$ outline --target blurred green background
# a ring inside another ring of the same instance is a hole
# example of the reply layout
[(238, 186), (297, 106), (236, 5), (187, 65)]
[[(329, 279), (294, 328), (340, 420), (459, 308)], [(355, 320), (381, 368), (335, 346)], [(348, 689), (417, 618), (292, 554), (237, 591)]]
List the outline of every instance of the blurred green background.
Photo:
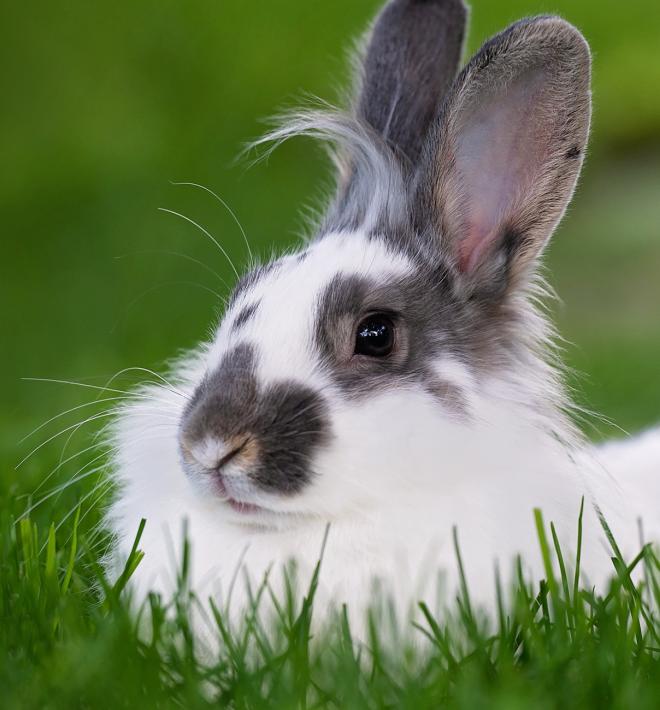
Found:
[[(252, 3), (236, 0), (119, 0), (109, 3), (70, 0), (64, 3), (2, 3), (0, 57), (0, 204), (2, 213), (1, 302), (2, 319), (0, 439), (5, 466), (0, 481), (15, 492), (29, 492), (60, 453), (55, 441), (14, 474), (13, 466), (31, 447), (19, 439), (50, 416), (90, 399), (90, 392), (67, 386), (21, 381), (22, 377), (47, 377), (102, 384), (117, 371), (133, 365), (161, 369), (166, 359), (203, 338), (220, 307), (212, 289), (225, 296), (229, 288), (203, 267), (207, 265), (230, 285), (233, 272), (212, 245), (195, 227), (157, 208), (175, 209), (200, 223), (220, 240), (239, 267), (247, 260), (239, 232), (226, 210), (200, 189), (171, 185), (171, 181), (197, 181), (218, 192), (236, 212), (256, 252), (289, 246), (305, 228), (304, 207), (318, 205), (329, 182), (328, 165), (318, 147), (304, 140), (283, 146), (268, 162), (249, 169), (233, 161), (243, 144), (264, 131), (263, 119), (301, 99), (308, 92), (333, 101), (348, 79), (347, 50), (380, 4), (378, 0), (286, 0)], [(660, 5), (654, 0), (623, 3), (588, 0), (473, 0), (469, 50), (521, 15), (557, 12), (582, 28), (594, 51), (594, 128), (589, 159), (576, 198), (547, 255), (551, 278), (563, 301), (555, 309), (580, 402), (631, 431), (660, 419)], [(588, 427), (591, 436), (610, 434), (615, 430), (598, 422)]]

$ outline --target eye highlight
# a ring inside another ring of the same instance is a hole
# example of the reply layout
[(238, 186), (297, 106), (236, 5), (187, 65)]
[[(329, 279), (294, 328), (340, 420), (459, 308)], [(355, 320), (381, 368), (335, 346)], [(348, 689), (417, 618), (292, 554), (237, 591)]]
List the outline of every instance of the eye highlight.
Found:
[(394, 325), (391, 319), (385, 314), (376, 313), (364, 318), (357, 327), (355, 342), (354, 353), (371, 357), (384, 357), (390, 354), (394, 345)]

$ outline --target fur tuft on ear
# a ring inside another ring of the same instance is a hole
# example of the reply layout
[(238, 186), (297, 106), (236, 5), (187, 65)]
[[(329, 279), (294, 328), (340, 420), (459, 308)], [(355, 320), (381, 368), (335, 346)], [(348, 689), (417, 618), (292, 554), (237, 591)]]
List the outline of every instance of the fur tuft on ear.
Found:
[(571, 25), (556, 17), (540, 17), (518, 22), (486, 43), (459, 75), (449, 95), (435, 133), (427, 146), (427, 167), (419, 173), (424, 219), (430, 214), (446, 255), (464, 280), (476, 288), (500, 292), (500, 287), (527, 281), (539, 255), (562, 216), (576, 184), (588, 137), (590, 117), (590, 51), (582, 35)]
[(344, 113), (324, 107), (320, 110), (298, 111), (281, 117), (280, 126), (249, 147), (255, 147), (268, 142), (275, 146), (293, 136), (304, 135), (319, 138), (332, 146), (331, 153), (337, 172), (337, 193), (321, 231), (364, 229), (368, 231), (380, 223), (393, 224), (408, 220), (411, 178), (418, 168), (423, 147), (429, 141), (429, 133), (444, 101), (444, 96), (457, 75), (461, 57), (467, 12), (462, 0), (390, 0), (377, 17), (357, 63), (357, 90), (351, 111)]

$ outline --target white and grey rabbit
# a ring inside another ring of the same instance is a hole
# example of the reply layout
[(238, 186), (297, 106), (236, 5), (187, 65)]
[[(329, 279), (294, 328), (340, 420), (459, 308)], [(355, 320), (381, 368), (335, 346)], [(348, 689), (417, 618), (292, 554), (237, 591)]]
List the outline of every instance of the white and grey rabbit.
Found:
[(491, 38), (459, 72), (467, 12), (460, 0), (391, 0), (376, 18), (360, 62), (356, 94), (350, 111), (301, 113), (272, 136), (276, 141), (301, 133), (331, 139), (337, 147), (337, 192), (318, 231), (301, 250), (255, 268), (239, 281), (212, 339), (173, 367), (172, 388), (146, 386), (119, 413), (114, 430), (116, 495), (106, 520), (117, 541), (108, 566), (117, 570), (130, 549), (141, 518), (148, 520), (140, 545), (145, 555), (131, 581), (138, 600), (153, 589), (167, 596), (175, 589), (184, 521), (190, 543), (191, 585), (201, 599), (213, 596), (239, 614), (248, 601), (247, 579), (256, 589), (269, 568), (275, 586), (286, 561), (296, 559), (302, 586), (318, 560), (326, 526), (330, 524), (317, 597), (317, 614), (346, 603), (355, 618), (371, 603), (376, 579), (401, 611), (423, 597), (434, 604), (439, 570), (450, 602), (459, 582), (451, 530), (456, 527), (469, 588), (475, 603), (489, 606), (495, 596), (494, 567), (507, 574), (516, 555), (522, 554), (527, 573), (537, 579), (544, 573), (532, 511), (538, 507), (556, 527), (567, 558), (574, 549), (580, 503), (585, 496), (583, 570), (585, 581), (601, 586), (613, 572), (610, 550), (597, 516), (601, 509), (625, 556), (640, 551), (639, 519), (648, 539), (660, 539), (660, 433), (599, 450), (584, 444), (566, 414), (571, 409), (555, 360), (552, 329), (536, 304), (544, 288), (538, 273), (540, 257), (574, 190), (587, 144), (590, 119), (590, 49), (580, 32), (557, 16), (524, 19)]

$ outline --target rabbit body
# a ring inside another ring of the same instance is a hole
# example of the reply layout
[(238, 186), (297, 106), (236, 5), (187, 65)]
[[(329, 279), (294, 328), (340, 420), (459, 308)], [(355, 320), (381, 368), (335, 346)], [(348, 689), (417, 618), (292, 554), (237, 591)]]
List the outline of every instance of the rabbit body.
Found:
[(350, 112), (300, 114), (272, 136), (277, 142), (297, 133), (318, 135), (337, 143), (337, 194), (314, 238), (299, 251), (253, 269), (238, 284), (212, 339), (174, 367), (168, 386), (147, 386), (118, 415), (113, 435), (117, 492), (106, 519), (118, 542), (107, 563), (116, 573), (130, 550), (140, 519), (148, 520), (140, 546), (146, 554), (131, 581), (138, 600), (154, 589), (167, 597), (175, 591), (185, 529), (190, 545), (190, 581), (199, 598), (213, 597), (238, 619), (269, 569), (271, 586), (280, 590), (286, 563), (293, 558), (303, 590), (311, 577), (327, 530), (316, 609), (333, 610), (346, 603), (355, 622), (376, 599), (375, 584), (404, 616), (422, 598), (435, 608), (450, 604), (460, 585), (453, 530), (457, 538), (473, 603), (493, 608), (496, 564), (506, 583), (520, 554), (532, 579), (545, 576), (532, 509), (554, 522), (569, 566), (574, 557), (580, 504), (584, 497), (582, 569), (586, 581), (601, 586), (614, 570), (597, 511), (602, 511), (625, 555), (639, 551), (638, 517), (652, 534), (658, 534), (660, 434), (623, 447), (586, 448), (565, 414), (570, 408), (552, 350), (552, 330), (536, 304), (544, 289), (537, 272), (540, 255), (571, 197), (586, 145), (590, 117), (589, 50), (579, 31), (556, 17), (524, 19), (493, 39), (458, 73), (466, 11), (459, 0), (392, 0), (375, 21), (361, 64), (357, 97)]

